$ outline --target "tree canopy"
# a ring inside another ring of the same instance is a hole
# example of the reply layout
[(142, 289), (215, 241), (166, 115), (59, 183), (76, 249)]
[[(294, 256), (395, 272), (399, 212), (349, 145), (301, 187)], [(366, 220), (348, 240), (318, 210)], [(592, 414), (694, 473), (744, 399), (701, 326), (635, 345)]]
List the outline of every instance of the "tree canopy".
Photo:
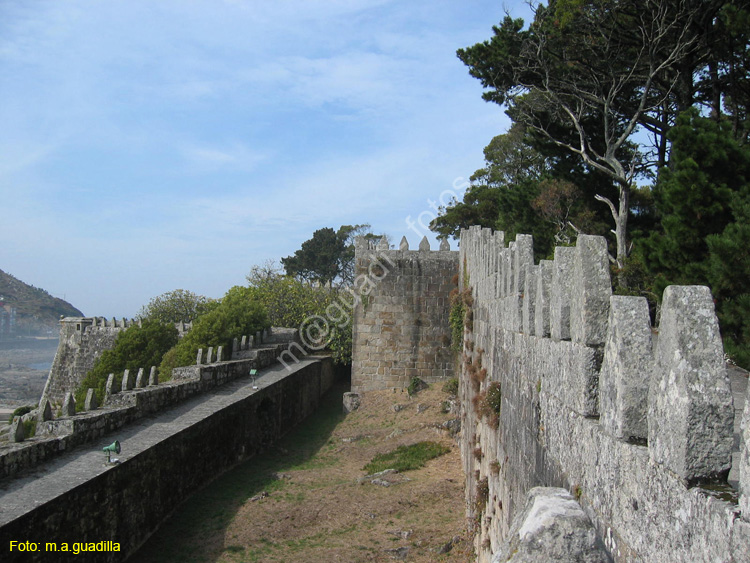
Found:
[(190, 322), (209, 309), (213, 300), (184, 289), (177, 289), (162, 294), (151, 299), (148, 304), (142, 307), (137, 316), (141, 319), (153, 320), (164, 323)]
[(609, 236), (618, 292), (646, 295), (655, 305), (667, 283), (711, 285), (728, 351), (745, 365), (750, 365), (750, 294), (746, 289), (750, 266), (750, 227), (749, 153), (750, 55), (750, 0), (551, 0), (536, 6), (531, 24), (508, 17), (494, 27), (492, 38), (456, 52), (484, 88), (483, 99), (502, 106), (514, 124), (506, 134), (495, 137), (485, 149), (486, 166), (475, 173), (462, 201), (453, 201), (431, 225), (442, 236), (453, 236), (472, 223), (507, 231), (510, 237), (519, 232), (531, 233), (543, 255), (556, 244), (570, 244), (579, 232)]
[(354, 278), (354, 241), (357, 236), (376, 237), (371, 233), (369, 223), (359, 225), (343, 225), (338, 230), (328, 227), (319, 229), (314, 232), (312, 238), (302, 243), (301, 248), (292, 255), (280, 260), (287, 275), (308, 281), (315, 281), (322, 284), (335, 283), (350, 284)]
[(631, 195), (639, 178), (654, 177), (658, 169), (669, 162), (667, 132), (681, 112), (698, 104), (711, 110), (717, 119), (723, 114), (732, 116), (737, 135), (747, 135), (742, 125), (748, 101), (747, 86), (747, 28), (740, 25), (748, 15), (747, 1), (689, 0), (553, 0), (536, 8), (533, 23), (526, 29), (522, 20), (506, 17), (489, 40), (458, 51), (459, 57), (486, 89), (484, 99), (504, 106), (514, 123), (522, 123), (527, 130), (576, 156), (586, 167), (608, 177), (616, 190), (615, 198), (601, 191), (593, 196), (607, 206), (614, 223), (616, 258), (621, 267), (628, 252), (628, 221), (631, 209)]

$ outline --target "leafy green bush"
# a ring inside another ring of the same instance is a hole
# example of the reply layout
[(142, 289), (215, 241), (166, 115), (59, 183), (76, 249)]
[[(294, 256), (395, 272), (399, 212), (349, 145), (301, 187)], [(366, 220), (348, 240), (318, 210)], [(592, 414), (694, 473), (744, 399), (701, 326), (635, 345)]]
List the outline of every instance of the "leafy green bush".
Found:
[(164, 324), (154, 321), (144, 321), (141, 326), (133, 326), (119, 333), (111, 350), (106, 350), (96, 361), (92, 370), (87, 373), (75, 393), (77, 408), (83, 408), (88, 388), (93, 388), (100, 404), (104, 398), (106, 383), (109, 373), (122, 374), (125, 369), (134, 370), (141, 368), (147, 369), (160, 364), (165, 353), (177, 343), (178, 337), (177, 329), (172, 324)]
[(32, 406), (22, 406), (15, 409), (10, 416), (8, 420), (9, 425), (13, 420), (16, 416), (22, 416), (28, 413), (36, 407)]
[(363, 469), (370, 474), (375, 473), (389, 469), (394, 469), (400, 472), (410, 470), (418, 469), (424, 466), (427, 461), (445, 454), (449, 452), (450, 448), (436, 442), (430, 441), (424, 441), (406, 446), (401, 446), (390, 452), (376, 455)]
[[(271, 326), (298, 328), (305, 344), (318, 344), (312, 341), (319, 334), (325, 339), (319, 343), (321, 347), (330, 350), (334, 362), (341, 364), (351, 364), (352, 336), (352, 322), (353, 296), (345, 290), (314, 285), (289, 276), (271, 275), (266, 277), (251, 279), (253, 285), (250, 289), (254, 298), (265, 306)], [(318, 327), (325, 328), (322, 332)]]
[(166, 378), (170, 378), (173, 368), (195, 364), (198, 350), (203, 348), (223, 346), (225, 350), (231, 350), (233, 338), (240, 338), (244, 335), (251, 335), (270, 326), (266, 312), (262, 304), (257, 300), (251, 288), (236, 286), (228, 291), (218, 304), (202, 315), (193, 323), (193, 327), (176, 345), (173, 349), (165, 352), (158, 371)]

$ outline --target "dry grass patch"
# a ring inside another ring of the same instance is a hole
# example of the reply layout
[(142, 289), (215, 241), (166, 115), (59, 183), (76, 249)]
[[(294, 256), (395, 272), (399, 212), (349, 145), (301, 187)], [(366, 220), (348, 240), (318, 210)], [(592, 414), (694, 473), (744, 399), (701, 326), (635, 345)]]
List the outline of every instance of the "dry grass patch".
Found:
[[(246, 462), (215, 481), (180, 507), (135, 557), (138, 562), (304, 562), (331, 561), (354, 562), (403, 560), (417, 562), (465, 562), (473, 559), (465, 530), (463, 480), (458, 446), (437, 426), (452, 417), (439, 408), (447, 396), (438, 384), (409, 398), (405, 390), (365, 393), (359, 410), (343, 416), (340, 397), (347, 389), (340, 386), (328, 395), (321, 409), (281, 442), (278, 448)], [(360, 480), (367, 472), (362, 468), (379, 454), (429, 440), (448, 452), (403, 475), (398, 473), (389, 487)], [(451, 549), (446, 553), (438, 552), (450, 543)]]

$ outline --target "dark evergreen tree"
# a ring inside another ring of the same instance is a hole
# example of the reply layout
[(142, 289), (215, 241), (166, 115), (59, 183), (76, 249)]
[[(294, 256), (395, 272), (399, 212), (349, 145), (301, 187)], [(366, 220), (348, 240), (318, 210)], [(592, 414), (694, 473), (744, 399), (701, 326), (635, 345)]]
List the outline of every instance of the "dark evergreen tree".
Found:
[(708, 278), (713, 293), (717, 301), (717, 311), (719, 318), (726, 352), (740, 365), (745, 368), (750, 368), (750, 282), (750, 206), (750, 196), (747, 189), (742, 193), (734, 193), (732, 204), (733, 220), (721, 234), (711, 235), (707, 238), (709, 253)]
[(734, 193), (747, 190), (747, 183), (750, 178), (750, 152), (739, 145), (733, 137), (730, 123), (726, 121), (718, 122), (701, 116), (693, 109), (682, 114), (669, 136), (672, 143), (672, 165), (662, 169), (654, 188), (655, 208), (662, 227), (649, 236), (641, 245), (646, 265), (656, 278), (655, 289), (659, 295), (668, 284), (709, 284), (708, 267), (709, 251), (707, 240), (708, 235), (721, 234), (733, 219), (731, 205)]

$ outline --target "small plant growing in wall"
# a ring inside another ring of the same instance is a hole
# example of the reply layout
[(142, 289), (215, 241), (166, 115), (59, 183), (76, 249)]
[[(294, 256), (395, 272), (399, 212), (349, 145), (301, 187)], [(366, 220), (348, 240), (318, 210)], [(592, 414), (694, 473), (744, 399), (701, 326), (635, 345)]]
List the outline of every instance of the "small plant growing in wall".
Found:
[(575, 497), (576, 501), (580, 501), (581, 495), (582, 497), (582, 490), (581, 486), (576, 484), (573, 488), (573, 496)]
[(496, 460), (495, 460), (490, 463), (490, 470), (493, 475), (498, 475), (500, 471), (501, 467), (501, 464)]
[(417, 377), (413, 377), (410, 381), (409, 385), (407, 388), (407, 392), (410, 397), (414, 395), (420, 391), (427, 388), (428, 386), (424, 381)]
[(24, 430), (24, 438), (27, 439), (35, 436), (36, 431), (37, 421), (35, 420), (27, 420), (23, 422)]
[(487, 419), (490, 426), (496, 430), (499, 426), (499, 417), (501, 409), (502, 395), (500, 383), (492, 381), (484, 392), (478, 394), (472, 399), (476, 413), (479, 417)]
[(473, 303), (473, 298), (470, 287), (460, 291), (456, 288), (450, 292), (451, 308), (449, 316), (449, 323), (451, 328), (452, 344), (452, 348), (456, 353), (460, 352), (460, 348), (463, 341), (464, 329), (472, 331), (473, 327), (473, 313), (472, 309)]
[(481, 520), (481, 516), (485, 509), (489, 498), (489, 490), (488, 477), (483, 478), (478, 480), (476, 485), (474, 501), (474, 516), (477, 523)]

